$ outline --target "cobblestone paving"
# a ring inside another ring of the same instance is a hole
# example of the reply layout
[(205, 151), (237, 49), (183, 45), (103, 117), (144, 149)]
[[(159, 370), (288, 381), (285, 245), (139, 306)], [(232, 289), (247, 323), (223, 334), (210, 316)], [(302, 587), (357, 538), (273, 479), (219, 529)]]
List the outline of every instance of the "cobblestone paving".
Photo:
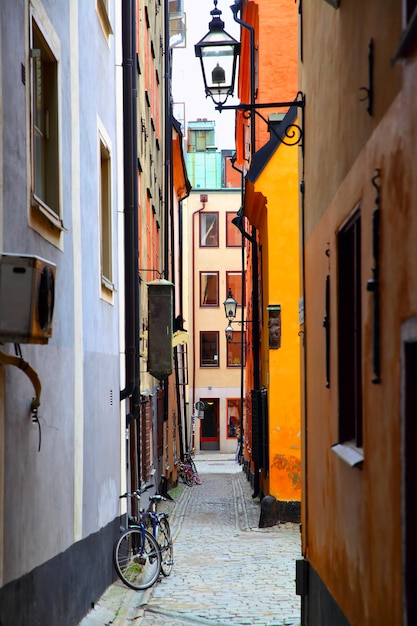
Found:
[(301, 555), (299, 524), (281, 524), (269, 529), (258, 529), (260, 503), (252, 500), (251, 487), (245, 475), (230, 455), (219, 457), (200, 454), (196, 459), (196, 465), (203, 482), (183, 492), (172, 517), (175, 563), (171, 576), (163, 579), (144, 594), (129, 621), (136, 626), (183, 626), (197, 624), (216, 626), (283, 626), (298, 625), (300, 621), (300, 600), (295, 594), (295, 561)]

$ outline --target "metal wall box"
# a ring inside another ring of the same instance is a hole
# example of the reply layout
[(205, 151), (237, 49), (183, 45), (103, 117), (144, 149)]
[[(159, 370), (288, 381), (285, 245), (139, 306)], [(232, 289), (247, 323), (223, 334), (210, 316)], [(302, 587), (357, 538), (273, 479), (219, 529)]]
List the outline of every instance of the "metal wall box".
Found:
[(172, 370), (172, 359), (173, 351), (172, 346), (173, 324), (173, 283), (162, 279), (147, 283), (148, 287), (148, 371), (155, 377), (160, 380), (171, 374)]
[(52, 334), (55, 288), (56, 265), (37, 256), (2, 253), (0, 257), (0, 342), (43, 344), (47, 343)]

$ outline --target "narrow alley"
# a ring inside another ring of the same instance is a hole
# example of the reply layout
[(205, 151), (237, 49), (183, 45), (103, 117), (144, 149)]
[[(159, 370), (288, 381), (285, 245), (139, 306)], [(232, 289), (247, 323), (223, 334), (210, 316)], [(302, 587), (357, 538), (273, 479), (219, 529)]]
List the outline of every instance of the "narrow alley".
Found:
[(167, 505), (172, 509), (171, 522), (174, 539), (175, 566), (170, 577), (161, 579), (154, 587), (144, 592), (122, 591), (121, 606), (114, 605), (115, 618), (106, 617), (100, 618), (100, 611), (120, 590), (121, 583), (116, 582), (86, 619), (82, 621), (82, 626), (121, 626), (127, 623), (143, 626), (227, 625), (296, 626), (300, 623), (300, 600), (295, 594), (295, 561), (301, 555), (299, 524), (286, 524), (259, 530), (260, 502), (252, 500), (251, 488), (241, 467), (235, 463), (233, 455), (201, 453), (194, 459), (203, 484), (184, 488), (176, 503)]

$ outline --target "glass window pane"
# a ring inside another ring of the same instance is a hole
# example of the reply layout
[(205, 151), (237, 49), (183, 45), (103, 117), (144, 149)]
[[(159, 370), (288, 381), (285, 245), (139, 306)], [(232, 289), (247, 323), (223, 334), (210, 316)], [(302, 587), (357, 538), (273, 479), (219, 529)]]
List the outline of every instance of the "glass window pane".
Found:
[(236, 213), (232, 212), (226, 212), (226, 247), (241, 247), (242, 243), (242, 235), (238, 228), (231, 221), (236, 217)]
[[(227, 367), (240, 367), (242, 363), (242, 339), (244, 342), (244, 336), (242, 332), (233, 330), (233, 337), (232, 341), (227, 341)], [(244, 350), (244, 344), (243, 347)]]
[(200, 306), (218, 306), (218, 272), (200, 272)]
[(200, 213), (200, 247), (218, 247), (219, 243), (218, 232), (218, 213)]
[(226, 277), (226, 298), (230, 288), (231, 289), (234, 299), (238, 302), (238, 306), (245, 305), (244, 300), (242, 296), (242, 272), (227, 272)]
[(219, 335), (218, 331), (202, 331), (200, 334), (200, 366), (203, 367), (218, 367), (219, 364), (218, 359), (218, 349)]
[(240, 435), (241, 417), (241, 402), (240, 398), (235, 398), (231, 399), (227, 399), (227, 438), (236, 438)]

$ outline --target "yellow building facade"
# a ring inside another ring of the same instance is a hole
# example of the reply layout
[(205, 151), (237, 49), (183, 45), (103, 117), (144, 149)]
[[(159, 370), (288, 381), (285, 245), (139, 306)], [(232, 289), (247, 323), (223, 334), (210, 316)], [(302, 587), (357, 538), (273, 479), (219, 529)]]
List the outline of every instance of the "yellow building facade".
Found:
[[(269, 452), (267, 465), (263, 470), (262, 492), (275, 496), (279, 502), (299, 502), (301, 495), (300, 432), (300, 346), (298, 302), (299, 298), (299, 272), (298, 251), (299, 247), (298, 186), (298, 148), (280, 143), (279, 124), (273, 124), (270, 141), (254, 155), (252, 166), (247, 175), (245, 209), (245, 215), (258, 230), (261, 255), (262, 314), (261, 347), (261, 384), (267, 390), (268, 410), (267, 436)], [(296, 123), (292, 109), (281, 124)]]

